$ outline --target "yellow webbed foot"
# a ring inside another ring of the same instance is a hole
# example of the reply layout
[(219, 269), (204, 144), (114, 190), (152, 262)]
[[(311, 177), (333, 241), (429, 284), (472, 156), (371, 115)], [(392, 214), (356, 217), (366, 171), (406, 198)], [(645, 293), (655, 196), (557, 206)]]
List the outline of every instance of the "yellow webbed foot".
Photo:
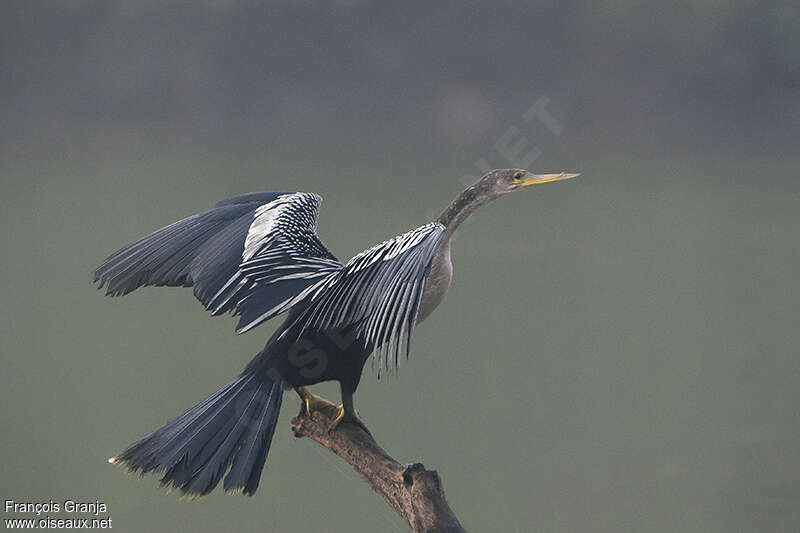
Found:
[(343, 423), (348, 423), (357, 425), (363, 429), (368, 435), (372, 436), (370, 431), (358, 416), (350, 401), (350, 410), (342, 405), (337, 405), (326, 399), (313, 394), (305, 387), (301, 386), (295, 388), (302, 401), (300, 414), (313, 417), (318, 416), (320, 412), (325, 412), (331, 414), (333, 418), (328, 432), (332, 432)]
[(312, 393), (305, 387), (296, 387), (295, 389), (302, 401), (301, 408), (301, 414), (304, 415), (313, 416), (324, 410), (335, 411), (339, 406), (328, 400)]

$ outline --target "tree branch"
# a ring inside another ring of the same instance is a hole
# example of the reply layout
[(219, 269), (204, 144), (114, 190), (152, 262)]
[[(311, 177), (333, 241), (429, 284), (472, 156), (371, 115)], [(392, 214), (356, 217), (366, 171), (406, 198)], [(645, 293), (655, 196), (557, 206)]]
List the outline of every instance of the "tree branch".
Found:
[(447, 503), (441, 481), (436, 471), (427, 470), (420, 462), (405, 466), (394, 459), (380, 447), (371, 435), (355, 424), (343, 423), (333, 431), (329, 431), (333, 419), (331, 410), (316, 411), (310, 416), (302, 413), (292, 420), (292, 428), (296, 438), (307, 437), (317, 442), (349, 463), (376, 493), (382, 497), (416, 533), (447, 532), (465, 532)]

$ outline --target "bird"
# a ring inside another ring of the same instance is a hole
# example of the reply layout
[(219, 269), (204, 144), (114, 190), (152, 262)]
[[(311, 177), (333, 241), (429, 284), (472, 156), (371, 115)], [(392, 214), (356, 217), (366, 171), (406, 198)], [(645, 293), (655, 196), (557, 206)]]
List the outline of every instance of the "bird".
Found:
[[(133, 472), (161, 474), (160, 484), (194, 498), (210, 493), (222, 479), (225, 492), (255, 494), (272, 441), (285, 389), (294, 389), (301, 399), (301, 413), (310, 414), (323, 409), (332, 409), (331, 432), (350, 422), (368, 431), (353, 403), (365, 364), (371, 359), (378, 373), (396, 370), (402, 354), (408, 359), (414, 329), (442, 302), (452, 280), (451, 246), (455, 230), (478, 208), (502, 196), (535, 185), (575, 178), (577, 173), (534, 174), (524, 169), (492, 169), (460, 194), (434, 220), (367, 249), (343, 264), (327, 249), (317, 234), (317, 219), (322, 200), (318, 194), (302, 192), (261, 192), (244, 194), (217, 203), (214, 208), (159, 229), (110, 255), (94, 272), (94, 282), (109, 296), (122, 296), (142, 286), (192, 287), (194, 295), (213, 316), (229, 313), (239, 317), (236, 333), (246, 332), (279, 315), (286, 315), (283, 322), (241, 373), (216, 392), (108, 460)], [(307, 387), (326, 381), (339, 381), (342, 403), (337, 405), (312, 393)]]

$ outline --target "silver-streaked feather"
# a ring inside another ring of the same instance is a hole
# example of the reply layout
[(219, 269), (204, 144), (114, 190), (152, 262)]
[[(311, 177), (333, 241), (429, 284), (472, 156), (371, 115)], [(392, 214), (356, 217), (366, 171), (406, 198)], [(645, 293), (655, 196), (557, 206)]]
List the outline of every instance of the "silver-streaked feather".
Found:
[[(389, 370), (398, 366), (401, 345), (405, 347), (407, 356), (410, 349), (410, 340), (416, 323), (425, 282), (432, 261), (445, 230), (441, 224), (430, 223), (383, 242), (355, 256), (338, 271), (327, 275), (314, 290), (308, 308), (296, 318), (294, 325), (302, 331), (308, 328), (331, 330), (353, 327), (357, 341), (374, 348), (373, 357), (378, 360), (379, 368)], [(283, 335), (296, 334), (297, 328), (287, 328)], [(406, 339), (402, 343), (400, 337), (405, 334)]]
[[(314, 193), (299, 192), (282, 196), (257, 208), (244, 240), (241, 262), (238, 269), (212, 299), (211, 308), (215, 314), (230, 307), (231, 300), (236, 300), (234, 314), (243, 316), (236, 330), (241, 333), (249, 330), (277, 315), (286, 311), (302, 299), (297, 296), (327, 274), (339, 269), (343, 266), (327, 249), (317, 236), (317, 218), (322, 199)], [(281, 282), (294, 282), (294, 290), (285, 292), (283, 298), (275, 298), (276, 291), (271, 291), (265, 288)]]
[(440, 223), (430, 223), (387, 240), (355, 256), (344, 265), (329, 252), (317, 235), (317, 220), (322, 198), (314, 193), (252, 193), (221, 202), (212, 210), (193, 216), (161, 229), (112, 255), (97, 271), (96, 276), (101, 285), (108, 284), (109, 295), (124, 294), (144, 285), (193, 286), (195, 295), (214, 316), (231, 311), (240, 317), (236, 332), (248, 331), (268, 320), (295, 307), (301, 310), (282, 335), (299, 335), (308, 328), (323, 330), (350, 329), (366, 351), (372, 349), (381, 369), (396, 368), (403, 347), (407, 355), (431, 264), (446, 228)]

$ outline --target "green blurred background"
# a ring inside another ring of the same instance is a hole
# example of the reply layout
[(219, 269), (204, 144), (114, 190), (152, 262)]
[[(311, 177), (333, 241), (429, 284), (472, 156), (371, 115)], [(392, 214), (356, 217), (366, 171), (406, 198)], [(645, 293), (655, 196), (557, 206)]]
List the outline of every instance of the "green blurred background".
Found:
[[(451, 506), (469, 531), (715, 532), (800, 531), (800, 366), (798, 312), (800, 257), (800, 9), (792, 2), (636, 2), (628, 0), (510, 2), (239, 1), (163, 2), (5, 0), (0, 8), (0, 90), (1, 268), (0, 495), (20, 501), (104, 500), (119, 531), (406, 531), (404, 523), (341, 461), (309, 440), (294, 440), (288, 426), (299, 402), (288, 394), (259, 491), (252, 499), (215, 494), (190, 504), (158, 489), (154, 479), (134, 480), (104, 460), (224, 384), (260, 349), (276, 323), (236, 337), (231, 318), (210, 319), (186, 289), (144, 289), (122, 299), (106, 299), (91, 286), (91, 272), (108, 253), (144, 234), (236, 194), (260, 190), (305, 190), (324, 195), (319, 234), (340, 259), (432, 218), (484, 167), (506, 167), (522, 161), (537, 171), (581, 171), (582, 177), (503, 198), (483, 209), (459, 232), (454, 248), (455, 279), (444, 305), (417, 331), (412, 356), (395, 379), (365, 376), (355, 400), (379, 441), (400, 461), (421, 461), (441, 473)], [(523, 115), (536, 102), (545, 105), (550, 122)], [(335, 398), (335, 386), (317, 388)]]

